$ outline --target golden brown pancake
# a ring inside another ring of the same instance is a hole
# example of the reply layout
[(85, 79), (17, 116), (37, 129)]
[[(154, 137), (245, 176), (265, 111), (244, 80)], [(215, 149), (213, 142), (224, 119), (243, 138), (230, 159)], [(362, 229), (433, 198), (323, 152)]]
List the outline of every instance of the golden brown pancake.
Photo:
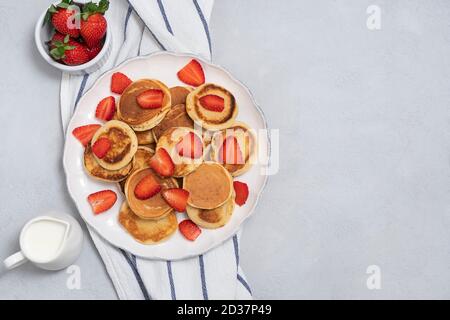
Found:
[(171, 103), (172, 107), (179, 104), (185, 104), (186, 102), (186, 98), (188, 95), (192, 90), (192, 88), (179, 86), (178, 86), (168, 89), (170, 90), (171, 98), (172, 102)]
[(149, 168), (145, 168), (137, 171), (130, 175), (125, 184), (125, 195), (129, 205), (133, 212), (141, 218), (146, 219), (157, 219), (162, 217), (171, 212), (172, 208), (165, 201), (160, 193), (146, 200), (140, 200), (135, 197), (134, 193), (134, 189), (141, 179), (150, 174), (155, 178), (162, 187), (162, 189), (171, 188), (176, 188), (179, 186), (174, 178), (162, 178), (155, 174), (153, 170)]
[(192, 159), (189, 157), (179, 156), (176, 146), (187, 134), (194, 133), (201, 141), (202, 139), (201, 135), (196, 133), (192, 128), (182, 127), (175, 127), (167, 130), (164, 133), (159, 139), (157, 144), (156, 149), (164, 148), (169, 154), (171, 158), (175, 165), (174, 177), (181, 177), (186, 175), (195, 170), (203, 161), (203, 156), (205, 153), (205, 147), (203, 144), (203, 155), (196, 159)]
[[(231, 127), (220, 131), (216, 131), (213, 136), (211, 142), (211, 159), (221, 164), (230, 172), (232, 176), (237, 176), (241, 175), (249, 170), (254, 161), (254, 158), (256, 154), (256, 140), (255, 135), (245, 123), (241, 122), (235, 122)], [(219, 159), (219, 155), (225, 139), (230, 136), (235, 136), (238, 142), (243, 158), (243, 164), (234, 164), (222, 163), (224, 159)]]
[(138, 143), (140, 145), (146, 145), (154, 143), (155, 141), (152, 131), (152, 129), (144, 131), (136, 131), (135, 133), (137, 137)]
[[(171, 105), (171, 97), (170, 92), (166, 85), (157, 80), (143, 79), (134, 82), (125, 89), (120, 98), (117, 111), (120, 119), (128, 124), (136, 131), (145, 131), (150, 129), (157, 125), (164, 117), (169, 110)], [(136, 99), (138, 95), (149, 89), (158, 89), (163, 91), (164, 95), (162, 107), (153, 109), (145, 109), (140, 107)]]
[[(186, 108), (187, 112), (194, 122), (206, 129), (211, 130), (219, 130), (224, 129), (232, 125), (238, 113), (238, 106), (234, 97), (229, 91), (222, 87), (211, 83), (207, 83), (198, 87), (189, 94), (186, 100)], [(208, 110), (202, 106), (199, 99), (207, 95), (216, 95), (222, 97), (224, 100), (224, 110), (220, 112), (212, 111)]]
[(194, 123), (187, 113), (186, 108), (184, 104), (179, 104), (172, 107), (163, 120), (156, 126), (152, 130), (154, 135), (155, 141), (158, 141), (159, 139), (164, 133), (167, 130), (174, 127), (183, 127), (194, 128)]
[(121, 225), (138, 241), (144, 244), (155, 244), (164, 241), (174, 234), (178, 226), (176, 215), (173, 211), (164, 217), (160, 219), (153, 220), (143, 219), (133, 213), (126, 201), (124, 201), (120, 209), (119, 216), (118, 218)]
[[(154, 154), (154, 149), (149, 148), (144, 146), (138, 146), (136, 153), (132, 162), (132, 168), (133, 168), (129, 174), (130, 175), (134, 172), (141, 169), (148, 168), (149, 166), (149, 162), (151, 158)], [(120, 188), (124, 194), (126, 179), (119, 182)]]
[(133, 130), (124, 122), (115, 120), (112, 120), (105, 123), (95, 134), (92, 139), (92, 146), (100, 138), (104, 137), (108, 138), (111, 143), (111, 148), (102, 159), (100, 159), (94, 155), (95, 158), (102, 167), (108, 170), (117, 170), (123, 168), (131, 162), (137, 149), (137, 139)]
[(90, 143), (85, 149), (84, 156), (84, 166), (88, 174), (93, 177), (100, 180), (111, 182), (116, 182), (123, 181), (130, 174), (133, 169), (133, 162), (131, 162), (123, 168), (116, 170), (108, 170), (101, 167), (94, 156), (92, 151)]
[(190, 219), (196, 224), (201, 227), (211, 229), (216, 229), (224, 226), (230, 219), (232, 215), (235, 206), (234, 201), (234, 195), (220, 207), (208, 210), (195, 208), (188, 205), (186, 209), (187, 214)]
[(189, 192), (188, 204), (193, 207), (203, 209), (214, 209), (224, 204), (232, 195), (233, 189), (232, 182), (232, 178), (228, 171), (221, 165), (215, 162), (203, 162), (195, 171), (184, 177), (183, 184), (183, 188)]

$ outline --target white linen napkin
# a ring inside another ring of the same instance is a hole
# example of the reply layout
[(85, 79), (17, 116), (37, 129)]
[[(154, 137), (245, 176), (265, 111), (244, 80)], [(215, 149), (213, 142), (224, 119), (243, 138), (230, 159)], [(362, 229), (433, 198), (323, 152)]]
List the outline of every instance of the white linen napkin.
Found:
[[(93, 83), (98, 76), (127, 59), (134, 56), (148, 54), (155, 51), (164, 50), (196, 53), (207, 59), (211, 59), (211, 42), (208, 26), (214, 0), (115, 0), (110, 2), (110, 7), (106, 15), (112, 32), (112, 50), (109, 59), (101, 69), (89, 75), (75, 76), (63, 73), (61, 83), (61, 115), (64, 132), (78, 101), (83, 94)], [(252, 299), (251, 290), (239, 265), (239, 233), (220, 246), (198, 257), (177, 261), (163, 261), (143, 259), (115, 247), (103, 239), (92, 229), (88, 227), (91, 236), (103, 260), (120, 299)]]

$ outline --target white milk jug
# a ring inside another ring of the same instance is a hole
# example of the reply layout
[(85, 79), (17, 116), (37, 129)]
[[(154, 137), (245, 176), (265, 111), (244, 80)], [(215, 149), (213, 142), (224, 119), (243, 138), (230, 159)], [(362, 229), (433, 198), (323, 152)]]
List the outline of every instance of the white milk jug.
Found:
[(50, 270), (59, 270), (67, 267), (73, 263), (78, 257), (81, 251), (83, 239), (83, 232), (78, 222), (70, 215), (64, 214), (49, 213), (49, 214), (37, 217), (29, 221), (22, 229), (20, 236), (20, 251), (12, 255), (4, 260), (4, 264), (7, 269), (12, 269), (28, 261), (43, 269)]

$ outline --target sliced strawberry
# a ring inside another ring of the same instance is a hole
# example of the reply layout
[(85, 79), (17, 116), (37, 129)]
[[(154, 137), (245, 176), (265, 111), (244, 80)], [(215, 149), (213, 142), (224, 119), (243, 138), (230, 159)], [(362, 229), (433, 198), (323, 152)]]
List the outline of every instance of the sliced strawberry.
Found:
[(201, 85), (205, 83), (205, 77), (203, 69), (200, 63), (194, 59), (192, 59), (192, 60), (179, 71), (178, 71), (177, 75), (180, 80), (188, 85), (197, 86)]
[(136, 99), (139, 106), (145, 109), (150, 109), (159, 108), (162, 106), (164, 95), (163, 91), (158, 89), (149, 89), (139, 94)]
[(161, 176), (166, 177), (171, 176), (174, 174), (175, 166), (170, 156), (167, 151), (163, 148), (159, 148), (154, 155), (150, 160), (149, 162), (149, 166), (157, 173)]
[(215, 95), (208, 95), (201, 97), (199, 100), (201, 105), (206, 109), (210, 111), (217, 112), (222, 112), (224, 109), (224, 100), (222, 97)]
[(179, 223), (179, 229), (183, 236), (187, 239), (191, 241), (194, 241), (201, 234), (201, 230), (195, 223), (190, 220), (183, 220), (183, 221)]
[(181, 141), (177, 143), (176, 148), (177, 151), (180, 156), (187, 157), (194, 159), (200, 158), (203, 154), (203, 145), (201, 140), (197, 135), (192, 132), (191, 132), (187, 134), (186, 134)]
[(111, 84), (111, 91), (118, 94), (122, 94), (126, 87), (132, 83), (132, 82), (125, 74), (118, 72), (117, 72), (112, 75)]
[(116, 108), (115, 103), (115, 99), (112, 95), (101, 100), (98, 104), (96, 110), (95, 116), (99, 119), (107, 121), (111, 120), (113, 118)]
[(219, 151), (219, 160), (221, 163), (230, 164), (242, 164), (244, 163), (242, 153), (238, 142), (236, 137), (232, 136), (228, 136), (224, 141), (222, 146)]
[(234, 181), (233, 184), (236, 196), (235, 199), (235, 203), (241, 206), (245, 204), (248, 198), (249, 192), (248, 185), (245, 183), (238, 181)]
[(117, 196), (115, 192), (111, 190), (105, 190), (90, 194), (87, 199), (91, 206), (94, 213), (97, 214), (101, 213), (108, 210), (109, 209), (114, 205), (117, 199)]
[(108, 138), (104, 137), (102, 137), (95, 141), (95, 142), (92, 146), (92, 152), (100, 159), (102, 159), (107, 153), (111, 148), (111, 142)]
[(189, 192), (187, 190), (179, 188), (169, 188), (171, 189), (166, 189), (162, 191), (162, 195), (166, 202), (174, 209), (179, 212), (184, 212), (186, 209), (187, 201), (189, 196)]
[(153, 176), (154, 175), (149, 174), (141, 179), (136, 186), (134, 190), (134, 193), (137, 199), (144, 200), (148, 199), (152, 197), (158, 193), (161, 189), (161, 187), (157, 181)]
[(97, 124), (92, 124), (88, 125), (82, 126), (75, 128), (72, 132), (72, 133), (85, 147), (90, 142), (95, 133), (101, 126)]

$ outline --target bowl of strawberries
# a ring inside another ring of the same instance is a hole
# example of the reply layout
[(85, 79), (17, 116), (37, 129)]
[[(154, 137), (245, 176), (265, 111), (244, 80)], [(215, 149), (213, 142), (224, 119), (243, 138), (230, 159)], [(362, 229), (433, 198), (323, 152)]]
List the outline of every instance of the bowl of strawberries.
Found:
[(64, 72), (72, 74), (84, 74), (91, 73), (99, 69), (106, 61), (109, 56), (111, 49), (111, 35), (105, 14), (109, 7), (109, 0), (100, 0), (97, 2), (88, 2), (82, 3), (69, 0), (61, 0), (53, 4), (42, 14), (37, 23), (35, 29), (35, 39), (38, 50), (43, 58), (51, 65)]

